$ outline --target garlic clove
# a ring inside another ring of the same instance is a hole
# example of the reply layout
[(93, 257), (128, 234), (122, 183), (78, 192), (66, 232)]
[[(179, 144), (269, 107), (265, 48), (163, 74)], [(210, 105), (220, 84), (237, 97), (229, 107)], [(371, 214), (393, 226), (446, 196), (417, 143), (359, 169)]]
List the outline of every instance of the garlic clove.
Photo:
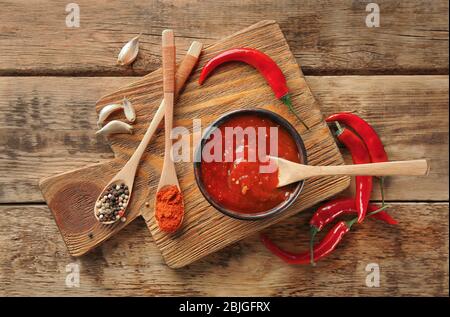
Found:
[(136, 58), (138, 54), (139, 50), (139, 38), (141, 34), (138, 35), (125, 44), (122, 48), (118, 56), (117, 63), (118, 64), (123, 66), (124, 65), (128, 65), (132, 63)]
[(133, 130), (132, 126), (128, 124), (118, 120), (113, 120), (108, 123), (102, 128), (100, 130), (96, 131), (96, 134), (109, 135), (111, 134), (124, 133), (132, 134)]
[(124, 113), (127, 119), (130, 123), (133, 123), (135, 121), (136, 117), (136, 115), (135, 110), (130, 101), (126, 98), (124, 98), (123, 101), (123, 105)]
[(103, 126), (104, 122), (109, 116), (112, 113), (116, 111), (124, 108), (124, 105), (120, 104), (109, 104), (104, 107), (103, 107), (99, 113), (97, 124), (100, 129)]

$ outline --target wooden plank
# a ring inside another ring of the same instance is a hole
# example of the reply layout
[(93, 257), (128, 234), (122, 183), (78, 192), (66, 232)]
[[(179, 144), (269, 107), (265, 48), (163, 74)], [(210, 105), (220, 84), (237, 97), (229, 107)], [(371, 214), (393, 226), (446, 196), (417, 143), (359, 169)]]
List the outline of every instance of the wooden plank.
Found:
[[(179, 270), (172, 270), (165, 265), (142, 220), (136, 221), (93, 252), (76, 260), (68, 255), (64, 244), (47, 206), (0, 206), (1, 217), (0, 222), (0, 296), (47, 295), (62, 296), (77, 295), (107, 295), (126, 296), (135, 295), (158, 296), (183, 295), (212, 296), (388, 296), (448, 296), (448, 253), (449, 203), (416, 204), (404, 203), (392, 206), (392, 215), (401, 222), (398, 227), (388, 226), (380, 222), (369, 220), (349, 234), (334, 253), (315, 267), (305, 266), (289, 266), (270, 254), (260, 243), (256, 235)], [(304, 212), (270, 228), (266, 233), (279, 243), (292, 250), (303, 250), (307, 245), (309, 212)], [(380, 288), (369, 288), (365, 286), (366, 273), (365, 268), (368, 263), (379, 263), (381, 275)], [(69, 288), (65, 286), (66, 266), (72, 262), (80, 265), (80, 287)]]
[[(175, 267), (184, 266), (247, 236), (343, 191), (349, 184), (349, 177), (335, 177), (313, 178), (307, 180), (300, 196), (285, 212), (258, 222), (243, 221), (224, 216), (208, 203), (195, 183), (192, 158), (176, 164), (178, 178), (184, 197), (184, 219), (182, 228), (174, 235), (159, 230), (153, 215), (154, 200), (163, 161), (164, 143), (162, 138), (155, 139), (142, 158), (134, 184), (132, 196), (127, 208), (126, 221), (107, 226), (100, 224), (93, 215), (95, 200), (112, 176), (118, 173), (138, 145), (162, 97), (162, 83), (160, 69), (133, 83), (112, 92), (97, 102), (97, 112), (106, 104), (121, 102), (125, 96), (132, 102), (136, 110), (136, 121), (133, 126), (134, 134), (117, 134), (109, 137), (116, 158), (110, 162), (44, 178), (39, 185), (46, 201), (54, 215), (71, 255), (81, 256), (116, 233), (140, 215), (144, 217), (150, 230), (168, 265)], [(315, 165), (343, 165), (343, 159), (324, 121), (317, 102), (312, 95), (278, 25), (269, 21), (256, 24), (214, 44), (202, 52), (197, 69), (190, 76), (174, 110), (174, 126), (181, 126), (188, 129), (188, 138), (194, 142), (193, 127), (193, 120), (201, 119), (201, 128), (205, 129), (219, 116), (234, 110), (261, 108), (277, 113), (288, 120), (301, 135), (307, 154), (308, 163)], [(201, 67), (218, 52), (234, 47), (240, 47), (248, 44), (272, 57), (281, 68), (292, 91), (291, 97), (294, 109), (310, 128), (308, 129), (276, 98), (264, 79), (255, 69), (238, 63), (231, 64), (221, 69), (200, 88), (198, 83)]]
[(95, 136), (96, 122), (96, 114), (93, 108), (96, 100), (109, 89), (114, 88), (114, 79), (74, 78), (9, 78), (0, 78), (1, 111), (0, 142), (0, 171), (3, 176), (10, 178), (1, 180), (0, 193), (0, 202), (16, 202), (25, 201), (40, 202), (44, 200), (38, 189), (38, 181), (43, 176), (73, 168), (82, 167), (91, 163), (96, 163), (113, 156), (108, 144), (104, 138)]
[[(117, 78), (1, 77), (0, 82), (0, 175), (0, 202), (43, 202), (37, 185), (40, 178), (93, 163), (104, 162), (114, 156), (105, 140), (94, 135), (96, 124), (96, 116), (93, 106), (99, 97), (136, 79), (131, 77)], [(340, 111), (354, 111), (373, 124), (379, 133), (392, 159), (409, 159), (424, 156), (432, 160), (431, 175), (426, 178), (391, 178), (387, 183), (387, 197), (391, 200), (448, 200), (448, 76), (362, 76), (312, 77), (305, 78), (319, 101), (324, 114)], [(379, 193), (374, 193), (373, 199), (380, 199)]]
[[(27, 0), (2, 1), (0, 47), (4, 48), (0, 60), (0, 75), (62, 75), (143, 75), (158, 68), (160, 64), (160, 35), (163, 28), (173, 28), (177, 35), (177, 45), (185, 48), (194, 38), (208, 44), (264, 19), (275, 19), (281, 26), (295, 55), (307, 74), (328, 74), (332, 73), (349, 74), (448, 74), (448, 0), (429, 1), (419, 0), (404, 1), (386, 0), (377, 2), (380, 6), (380, 28), (368, 28), (365, 23), (367, 1), (340, 0), (331, 2), (327, 0), (315, 1), (282, 0), (276, 1), (239, 0), (197, 1), (180, 0), (160, 1), (111, 1), (99, 3), (87, 0), (76, 1), (80, 8), (80, 28), (70, 28), (65, 25), (67, 1), (55, 1), (45, 0), (31, 3)], [(137, 62), (131, 67), (118, 67), (115, 63), (118, 52), (124, 43), (140, 32), (144, 33), (141, 39), (141, 53)]]

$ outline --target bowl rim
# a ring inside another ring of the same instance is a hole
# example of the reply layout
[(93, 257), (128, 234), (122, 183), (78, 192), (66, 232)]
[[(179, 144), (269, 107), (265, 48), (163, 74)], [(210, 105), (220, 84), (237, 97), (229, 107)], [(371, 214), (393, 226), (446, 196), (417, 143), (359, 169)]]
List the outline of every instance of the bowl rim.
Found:
[(194, 174), (197, 185), (205, 199), (216, 209), (223, 214), (239, 220), (254, 220), (265, 219), (281, 213), (291, 206), (296, 200), (303, 189), (305, 181), (304, 180), (297, 182), (297, 185), (294, 191), (287, 200), (268, 210), (256, 213), (244, 213), (228, 209), (222, 206), (211, 197), (207, 191), (201, 179), (201, 155), (204, 145), (209, 137), (215, 130), (218, 127), (231, 118), (237, 116), (245, 114), (253, 114), (266, 116), (287, 130), (296, 143), (300, 158), (301, 164), (308, 164), (306, 149), (303, 140), (297, 130), (292, 125), (292, 124), (280, 115), (269, 110), (263, 109), (241, 109), (228, 112), (222, 115), (208, 126), (202, 136), (200, 141), (197, 146), (194, 153)]

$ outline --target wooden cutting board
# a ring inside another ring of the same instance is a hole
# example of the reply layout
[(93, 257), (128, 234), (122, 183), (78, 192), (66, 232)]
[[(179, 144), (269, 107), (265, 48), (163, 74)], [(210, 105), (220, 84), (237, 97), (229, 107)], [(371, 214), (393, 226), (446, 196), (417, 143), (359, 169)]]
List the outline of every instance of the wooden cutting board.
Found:
[[(193, 172), (193, 164), (189, 162), (177, 163), (176, 168), (185, 199), (186, 214), (182, 229), (172, 236), (158, 230), (153, 217), (154, 197), (162, 166), (164, 147), (162, 130), (155, 135), (142, 159), (128, 211), (126, 222), (107, 226), (99, 224), (94, 217), (92, 210), (95, 200), (103, 187), (124, 164), (136, 148), (160, 102), (162, 95), (162, 75), (160, 69), (99, 100), (96, 108), (97, 112), (106, 104), (121, 101), (125, 95), (136, 106), (137, 116), (133, 135), (114, 135), (109, 139), (115, 158), (109, 162), (90, 166), (43, 179), (40, 183), (40, 187), (58, 226), (71, 255), (80, 256), (102, 243), (139, 216), (143, 216), (150, 231), (167, 264), (175, 268), (186, 265), (296, 213), (340, 192), (349, 185), (349, 177), (327, 177), (308, 180), (298, 200), (284, 213), (276, 217), (260, 221), (241, 221), (224, 216), (207, 203), (197, 187)], [(186, 136), (192, 143), (193, 119), (200, 119), (203, 129), (220, 115), (232, 110), (246, 108), (265, 108), (280, 114), (291, 122), (301, 134), (307, 150), (309, 163), (315, 165), (343, 164), (343, 159), (323, 118), (317, 102), (313, 96), (277, 23), (273, 21), (262, 21), (214, 44), (204, 50), (197, 68), (188, 81), (175, 106), (174, 115), (174, 126), (182, 126), (188, 129)], [(201, 68), (207, 60), (226, 49), (245, 46), (261, 50), (274, 59), (285, 73), (293, 99), (293, 105), (311, 129), (306, 130), (274, 95), (262, 76), (250, 66), (239, 63), (231, 63), (222, 66), (200, 87), (197, 82)], [(123, 119), (119, 113), (110, 119)], [(179, 48), (178, 57), (187, 48)]]

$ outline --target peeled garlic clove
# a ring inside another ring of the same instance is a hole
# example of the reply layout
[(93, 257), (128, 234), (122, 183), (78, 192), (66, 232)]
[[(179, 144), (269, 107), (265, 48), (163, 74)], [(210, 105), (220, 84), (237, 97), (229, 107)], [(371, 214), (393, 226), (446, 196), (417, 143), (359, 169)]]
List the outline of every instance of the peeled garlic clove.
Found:
[(128, 65), (132, 63), (136, 58), (138, 54), (139, 50), (139, 41), (140, 33), (139, 35), (135, 37), (123, 46), (118, 56), (117, 63), (117, 64), (122, 65)]
[(130, 123), (133, 123), (135, 121), (136, 117), (135, 111), (134, 108), (131, 103), (127, 98), (124, 98), (123, 101), (123, 105), (124, 113), (127, 119)]
[(108, 123), (102, 128), (100, 130), (96, 131), (96, 134), (101, 134), (105, 135), (121, 133), (127, 133), (131, 134), (133, 130), (132, 126), (128, 124), (118, 120), (113, 120)]
[(103, 124), (110, 114), (116, 111), (124, 108), (124, 105), (120, 104), (109, 104), (102, 108), (100, 112), (99, 113), (97, 124), (99, 128), (102, 127)]

